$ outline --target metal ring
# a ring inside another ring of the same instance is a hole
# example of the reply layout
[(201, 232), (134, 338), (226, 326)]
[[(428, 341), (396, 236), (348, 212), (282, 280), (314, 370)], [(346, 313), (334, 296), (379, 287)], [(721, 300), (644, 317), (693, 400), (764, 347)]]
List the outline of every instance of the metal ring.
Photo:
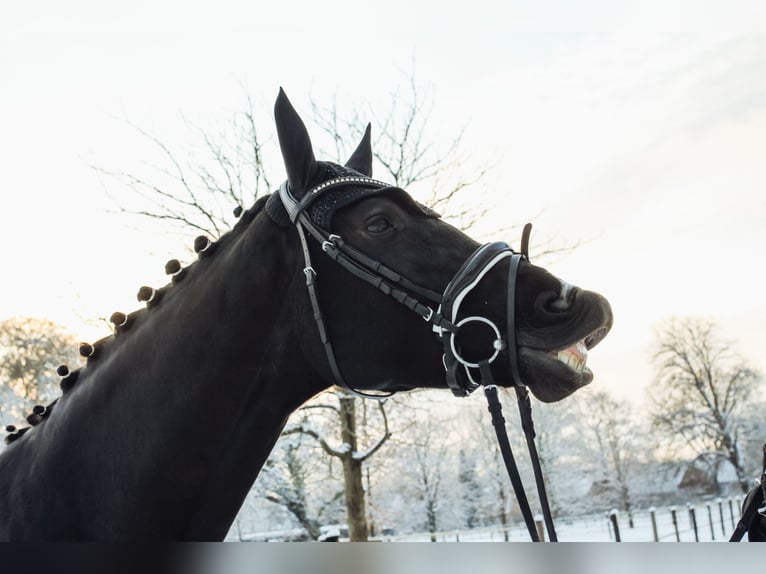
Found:
[[(492, 363), (497, 357), (501, 349), (505, 348), (500, 332), (496, 325), (487, 318), (478, 316), (471, 316), (463, 319), (456, 324), (457, 329), (469, 322), (481, 322), (491, 327), (497, 337), (493, 343), (494, 352), (487, 362)], [(450, 344), (451, 350), (457, 361), (467, 367), (474, 368), (478, 368), (479, 364), (470, 362), (461, 357), (456, 348), (455, 344), (456, 334), (453, 334), (450, 338)]]

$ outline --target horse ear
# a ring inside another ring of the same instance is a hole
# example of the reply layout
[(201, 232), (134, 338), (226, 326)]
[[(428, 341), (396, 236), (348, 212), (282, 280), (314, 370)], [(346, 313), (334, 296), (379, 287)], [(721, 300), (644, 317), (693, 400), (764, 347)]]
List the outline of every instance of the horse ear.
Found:
[(345, 166), (355, 170), (368, 177), (372, 177), (372, 166), (373, 158), (371, 146), (371, 124), (368, 123), (367, 127), (360, 143), (347, 162)]
[(284, 90), (280, 88), (276, 101), (274, 110), (278, 139), (286, 170), (288, 183), (294, 194), (306, 189), (315, 176), (316, 164), (312, 146), (307, 129), (285, 94)]

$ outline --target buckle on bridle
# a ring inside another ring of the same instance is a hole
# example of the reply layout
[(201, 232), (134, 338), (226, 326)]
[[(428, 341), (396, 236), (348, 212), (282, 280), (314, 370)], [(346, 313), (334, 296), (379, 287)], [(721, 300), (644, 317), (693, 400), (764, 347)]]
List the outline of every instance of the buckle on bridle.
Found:
[(330, 247), (337, 247), (337, 243), (342, 239), (340, 235), (334, 234), (330, 234), (327, 240), (322, 243), (322, 251), (327, 252)]

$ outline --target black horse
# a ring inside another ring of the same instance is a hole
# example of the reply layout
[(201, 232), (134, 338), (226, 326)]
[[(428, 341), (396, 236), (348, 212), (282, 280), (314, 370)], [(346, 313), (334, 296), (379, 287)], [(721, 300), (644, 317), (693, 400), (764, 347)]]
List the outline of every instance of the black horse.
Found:
[[(369, 131), (345, 166), (315, 160), (307, 129), (281, 90), (275, 106), (278, 137), (288, 177), (282, 193), (258, 200), (226, 235), (213, 244), (203, 237), (194, 242), (199, 261), (183, 269), (174, 261), (167, 267), (173, 281), (158, 290), (143, 287), (138, 294), (147, 307), (128, 315), (114, 315), (115, 335), (80, 348), (88, 363), (80, 370), (59, 369), (63, 394), (52, 406), (37, 409), (28, 417), (33, 426), (12, 431), (9, 445), (0, 456), (0, 540), (62, 541), (77, 540), (222, 540), (291, 412), (331, 384), (342, 383), (361, 393), (406, 391), (418, 387), (446, 388), (442, 341), (432, 330), (455, 328), (440, 314), (438, 297), (479, 244), (400, 191), (370, 179), (372, 162)], [(612, 326), (609, 303), (598, 294), (571, 287), (525, 260), (518, 268), (514, 309), (519, 373), (534, 395), (544, 401), (558, 401), (593, 379), (584, 362), (584, 351), (598, 343)], [(502, 260), (482, 277), (462, 302), (461, 314), (488, 317), (506, 333), (509, 258)], [(321, 243), (295, 232), (296, 206), (285, 209), (288, 196), (329, 239)], [(338, 251), (355, 253), (375, 267), (372, 280), (353, 267), (338, 265)], [(459, 340), (463, 357), (481, 355), (486, 341), (468, 331)], [(491, 374), (503, 387), (513, 384), (507, 361), (494, 361)], [(327, 183), (333, 184), (314, 202), (304, 199)], [(497, 345), (501, 357), (517, 350)]]

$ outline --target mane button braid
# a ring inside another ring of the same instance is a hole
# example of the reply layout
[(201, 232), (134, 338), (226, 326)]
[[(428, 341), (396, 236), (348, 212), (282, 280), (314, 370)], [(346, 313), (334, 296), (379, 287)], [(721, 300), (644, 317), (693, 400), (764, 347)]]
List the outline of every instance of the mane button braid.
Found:
[(50, 404), (46, 406), (40, 405), (36, 405), (33, 409), (31, 414), (27, 417), (27, 421), (33, 426), (35, 426), (39, 424), (49, 417), (52, 410), (58, 400), (57, 398)]
[(180, 262), (176, 259), (171, 259), (166, 263), (165, 268), (165, 273), (171, 276), (172, 280), (174, 283), (182, 279), (185, 273), (185, 269), (182, 267)]
[(43, 421), (43, 417), (33, 411), (33, 412), (29, 414), (26, 418), (27, 422), (32, 426), (36, 426), (42, 422)]
[(82, 342), (79, 346), (79, 354), (83, 357), (89, 358), (94, 356), (96, 350), (95, 346), (91, 344), (86, 342)]
[(110, 317), (110, 321), (113, 325), (115, 334), (122, 332), (128, 328), (128, 318), (126, 314), (121, 312), (114, 312)]
[(13, 427), (15, 431), (10, 431), (11, 433), (5, 439), (5, 443), (8, 445), (15, 441), (28, 431), (32, 427), (25, 427), (17, 429), (13, 425), (9, 425), (6, 429)]
[(66, 392), (72, 388), (76, 382), (79, 375), (79, 371), (70, 371), (66, 365), (62, 365), (57, 368), (57, 374), (61, 377), (60, 386), (62, 392)]
[(158, 291), (151, 287), (147, 286), (143, 286), (139, 288), (136, 298), (140, 302), (145, 302), (149, 306), (158, 302)]
[(207, 236), (202, 235), (195, 238), (193, 247), (195, 252), (201, 258), (210, 254), (214, 249), (215, 244)]

